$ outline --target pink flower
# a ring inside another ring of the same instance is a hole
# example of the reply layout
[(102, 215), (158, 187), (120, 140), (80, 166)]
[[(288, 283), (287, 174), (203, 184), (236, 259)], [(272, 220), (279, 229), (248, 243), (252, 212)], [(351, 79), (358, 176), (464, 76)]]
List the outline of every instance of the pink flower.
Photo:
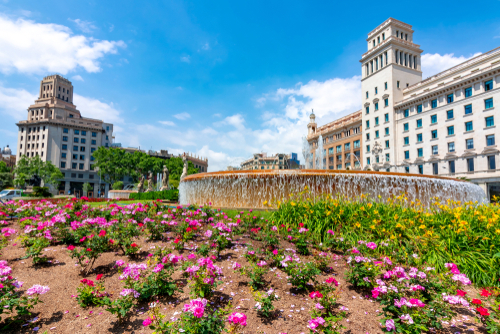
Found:
[(75, 246), (71, 245), (70, 245), (66, 248), (70, 251), (71, 251), (75, 249)]
[(277, 231), (277, 227), (275, 226), (273, 226), (272, 229), (272, 231)]
[(392, 331), (395, 330), (395, 324), (393, 319), (388, 319), (385, 324), (386, 328), (388, 331)]
[(334, 235), (334, 231), (332, 230), (328, 230), (327, 233), (332, 235), (333, 236)]
[(315, 306), (316, 308), (322, 310), (320, 309), (324, 309), (324, 307), (319, 303), (318, 302)]
[(239, 263), (235, 262), (234, 262), (232, 266), (232, 269), (235, 270), (241, 268), (241, 265)]
[(47, 293), (50, 289), (48, 286), (34, 285), (34, 286), (28, 289), (26, 293), (31, 296), (31, 295), (36, 294), (43, 294)]
[(157, 264), (155, 268), (152, 271), (156, 273), (160, 272), (164, 267), (164, 264), (160, 263), (158, 264)]
[(205, 307), (207, 303), (206, 299), (197, 298), (199, 299), (192, 300), (188, 303), (190, 304), (185, 304), (184, 307), (183, 311), (186, 312), (191, 312), (195, 317), (199, 318), (203, 317)]
[(117, 260), (116, 263), (117, 266), (122, 266), (126, 263), (122, 260)]
[(275, 255), (278, 255), (278, 250), (276, 249), (271, 252)]
[(325, 324), (325, 320), (321, 317), (318, 317), (316, 318), (312, 318), (312, 319), (308, 321), (308, 326), (306, 326), (314, 331), (318, 326)]
[(263, 261), (259, 261), (257, 264), (257, 266), (263, 267), (263, 266), (267, 265), (267, 262), (266, 262), (262, 260)]
[(143, 321), (143, 326), (145, 327), (149, 326), (152, 322), (152, 319), (150, 318), (148, 318)]
[(140, 293), (133, 289), (123, 289), (120, 293), (121, 296), (128, 296), (129, 294), (133, 294), (134, 297), (137, 298), (140, 296)]
[(247, 316), (243, 313), (235, 312), (228, 316), (228, 321), (233, 323), (236, 325), (238, 324), (242, 326), (246, 326), (247, 325), (246, 320), (247, 320)]
[(317, 298), (321, 298), (324, 296), (318, 291), (314, 291), (309, 294), (309, 295), (311, 299)]
[(327, 279), (326, 278), (326, 283), (332, 283), (336, 286), (340, 285), (339, 284), (337, 280), (335, 278), (331, 277)]
[(373, 250), (377, 248), (377, 247), (376, 243), (372, 242), (368, 242), (367, 244), (366, 242), (366, 247), (367, 247)]

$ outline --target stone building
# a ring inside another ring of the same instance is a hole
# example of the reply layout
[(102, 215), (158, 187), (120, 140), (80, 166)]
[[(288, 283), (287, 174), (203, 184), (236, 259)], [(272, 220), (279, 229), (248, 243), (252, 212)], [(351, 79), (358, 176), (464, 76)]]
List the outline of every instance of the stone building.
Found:
[(96, 197), (99, 192), (106, 195), (110, 185), (102, 182), (94, 169), (92, 153), (100, 146), (110, 147), (113, 130), (113, 125), (100, 120), (83, 117), (73, 102), (73, 86), (71, 82), (59, 75), (51, 75), (46, 77), (41, 81), (38, 100), (27, 109), (27, 119), (17, 123), (18, 129), (18, 138), (17, 157), (19, 158), (24, 155), (28, 157), (40, 156), (43, 161), (50, 161), (59, 168), (64, 175), (58, 189), (51, 189), (55, 193), (74, 194), (81, 195), (83, 184), (88, 181), (93, 187), (93, 191), (88, 195)]
[(240, 165), (240, 170), (267, 170), (290, 169), (289, 161), (291, 156), (284, 153), (278, 153), (273, 155), (269, 155), (265, 152), (261, 153), (257, 153), (253, 154), (253, 157), (244, 161)]
[[(358, 111), (317, 128), (314, 112), (310, 116), (310, 121), (308, 125), (308, 132), (307, 139), (312, 150), (312, 154), (315, 155), (319, 144), (318, 142), (321, 135), (323, 150), (323, 168), (334, 170), (361, 169), (362, 156), (361, 141), (362, 116), (360, 111)], [(311, 160), (316, 161), (315, 157)]]
[(16, 156), (12, 154), (12, 152), (8, 144), (7, 146), (3, 148), (0, 152), (1, 161), (5, 162), (7, 166), (8, 167), (12, 170), (15, 166), (16, 162)]
[(363, 169), (455, 177), (464, 177), (481, 186), (488, 195), (500, 194), (499, 151), (495, 137), (500, 134), (496, 126), (496, 111), (500, 105), (500, 48), (491, 50), (426, 79), (422, 81), (421, 56), (423, 50), (414, 41), (412, 25), (390, 18), (367, 34), (367, 50), (360, 59), (362, 74), (361, 85), (362, 89), (361, 104), (363, 132), (362, 137)]

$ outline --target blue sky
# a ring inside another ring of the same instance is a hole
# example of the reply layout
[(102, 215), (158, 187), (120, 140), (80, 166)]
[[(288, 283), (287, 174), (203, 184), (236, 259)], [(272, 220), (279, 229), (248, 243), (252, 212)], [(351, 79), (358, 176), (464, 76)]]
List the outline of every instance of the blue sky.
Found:
[(190, 152), (209, 158), (209, 171), (224, 169), (229, 165), (236, 165), (256, 152), (301, 152), (301, 138), (305, 135), (309, 110), (314, 107), (319, 125), (360, 109), (360, 55), (366, 51), (366, 35), (390, 16), (413, 25), (415, 42), (424, 50), (422, 61), (424, 78), (455, 65), (478, 53), (500, 46), (500, 0), (477, 3), (468, 1), (390, 2), (263, 1), (56, 1), (0, 0), (0, 145), (9, 144), (16, 152), (17, 128), (14, 122), (26, 118), (26, 110), (36, 97), (41, 77), (57, 72), (70, 79), (75, 87), (75, 103), (84, 116), (102, 119), (114, 123), (116, 140), (123, 145), (155, 150), (166, 149), (173, 153)]

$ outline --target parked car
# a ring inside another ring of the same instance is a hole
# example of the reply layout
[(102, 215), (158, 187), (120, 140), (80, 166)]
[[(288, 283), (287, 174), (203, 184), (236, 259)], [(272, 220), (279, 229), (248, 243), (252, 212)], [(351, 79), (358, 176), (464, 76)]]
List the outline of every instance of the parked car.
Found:
[(22, 192), (20, 191), (22, 190), (13, 189), (5, 189), (0, 192), (0, 200), (4, 201), (8, 201), (14, 199), (12, 198), (21, 197)]

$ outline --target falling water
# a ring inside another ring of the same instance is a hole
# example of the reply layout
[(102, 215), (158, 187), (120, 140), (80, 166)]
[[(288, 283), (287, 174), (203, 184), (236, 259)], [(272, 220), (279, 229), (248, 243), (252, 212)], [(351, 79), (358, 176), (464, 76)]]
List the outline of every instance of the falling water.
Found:
[(305, 165), (304, 163), (306, 169), (312, 169), (313, 167), (313, 161), (312, 156), (313, 158), (313, 153), (311, 152), (312, 148), (311, 144), (308, 141), (306, 137), (303, 137), (303, 147), (302, 151), (305, 163)]
[(352, 172), (305, 170), (280, 170), (267, 172), (255, 171), (218, 172), (193, 175), (189, 176), (182, 181), (179, 187), (181, 204), (188, 204), (192, 203), (203, 204), (211, 202), (213, 206), (222, 207), (247, 208), (262, 208), (265, 201), (269, 203), (289, 198), (289, 194), (296, 194), (308, 187), (310, 192), (309, 197), (314, 197), (324, 194), (329, 194), (333, 196), (341, 196), (355, 200), (362, 194), (374, 199), (383, 201), (393, 196), (405, 193), (409, 201), (415, 201), (420, 200), (424, 206), (429, 206), (435, 197), (442, 202), (449, 200), (465, 202), (470, 202), (486, 203), (485, 193), (479, 186), (472, 183), (459, 181), (451, 179), (379, 172)]

